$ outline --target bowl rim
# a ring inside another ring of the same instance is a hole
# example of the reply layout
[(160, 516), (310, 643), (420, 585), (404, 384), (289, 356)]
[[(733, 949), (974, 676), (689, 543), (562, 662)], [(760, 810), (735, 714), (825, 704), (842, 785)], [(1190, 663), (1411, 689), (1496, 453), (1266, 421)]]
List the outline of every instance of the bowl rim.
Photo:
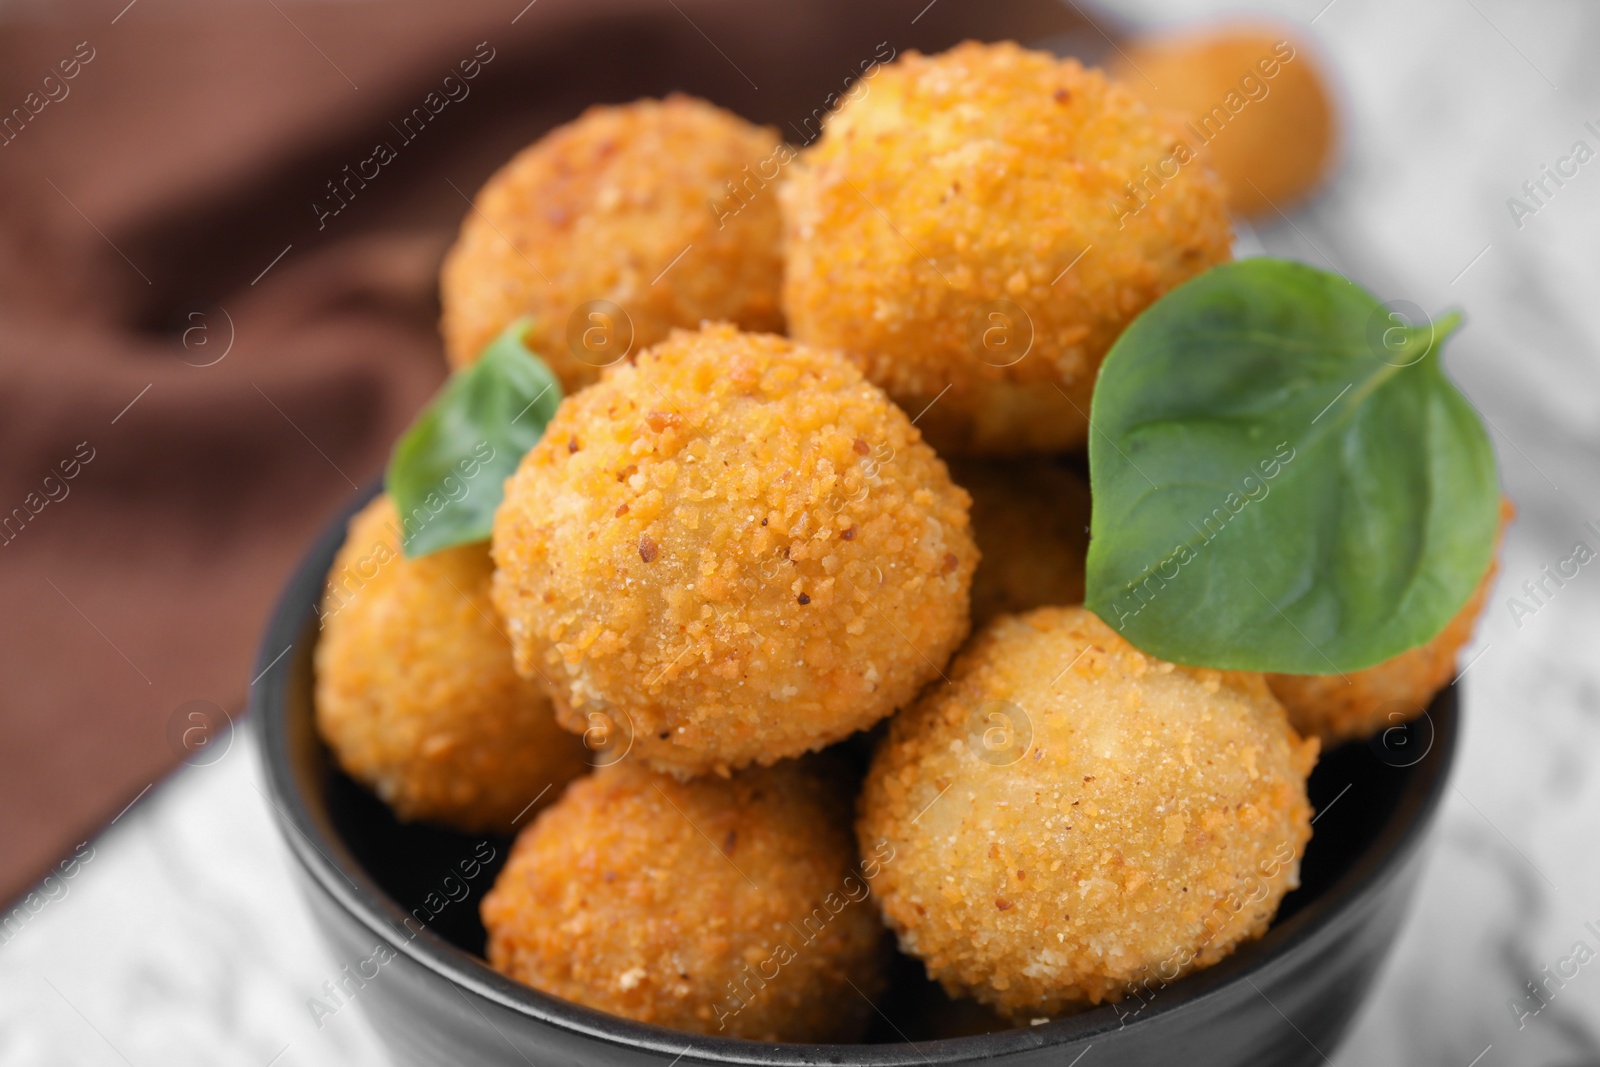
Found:
[(683, 1032), (615, 1016), (546, 994), (493, 971), (485, 960), (450, 943), (427, 927), (412, 932), (405, 924), (411, 917), (370, 878), (338, 836), (323, 833), (320, 821), (298, 789), (289, 751), (287, 696), (296, 658), (285, 654), (316, 628), (315, 606), (350, 517), (380, 491), (381, 483), (369, 483), (350, 496), (305, 553), (272, 610), (252, 670), (259, 680), (250, 689), (249, 711), (258, 735), (268, 799), (289, 850), (321, 889), (348, 915), (399, 952), (453, 986), (550, 1027), (619, 1048), (711, 1063), (799, 1067), (825, 1055), (833, 1063), (874, 1067), (956, 1064), (1075, 1044), (1184, 1010), (1203, 1010), (1207, 1002), (1273, 968), (1339, 918), (1380, 892), (1397, 874), (1435, 818), (1453, 766), (1460, 729), (1455, 684), (1443, 689), (1426, 710), (1434, 729), (1433, 743), (1399, 796), (1394, 814), (1370, 846), (1324, 893), (1214, 966), (1186, 975), (1162, 989), (1163, 997), (1140, 1008), (1130, 1023), (1109, 1003), (1036, 1026), (978, 1035), (894, 1044), (816, 1044), (772, 1043)]

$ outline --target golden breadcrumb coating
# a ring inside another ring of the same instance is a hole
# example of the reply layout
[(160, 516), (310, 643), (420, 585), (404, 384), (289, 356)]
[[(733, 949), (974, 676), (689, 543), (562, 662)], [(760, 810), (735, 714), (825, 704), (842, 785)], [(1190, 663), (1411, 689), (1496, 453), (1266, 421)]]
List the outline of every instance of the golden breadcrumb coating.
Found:
[(953, 996), (970, 995), (1019, 1021), (1109, 999), (1214, 963), (1266, 929), (1284, 893), (1296, 886), (1311, 813), (1304, 786), (1319, 744), (1296, 736), (1260, 675), (1184, 668), (1146, 657), (1083, 608), (1047, 608), (995, 620), (956, 658), (949, 686), (931, 686), (917, 705), (895, 718), (871, 768), (860, 803), (859, 841), (888, 841), (897, 855), (874, 887), (903, 950), (918, 957)]
[(715, 324), (695, 333), (682, 331), (563, 402), (548, 430), (511, 479), (494, 525), (495, 599), (506, 619), (521, 670), (551, 679), (560, 721), (575, 732), (596, 726), (601, 716), (632, 737), (632, 755), (685, 775), (773, 761), (832, 743), (885, 717), (937, 674), (968, 630), (968, 590), (977, 555), (970, 533), (967, 498), (901, 411), (840, 354)]
[(869, 896), (879, 863), (859, 865), (849, 826), (848, 785), (812, 767), (790, 762), (684, 783), (626, 759), (579, 781), (520, 836), (480, 912), (489, 934), (487, 955), (495, 969), (545, 992), (620, 1016), (681, 1030), (766, 1041), (845, 1042), (859, 1039), (873, 1009), (863, 997), (876, 997), (883, 987), (888, 941)]
[[(663, 100), (591, 108), (575, 121), (552, 131), (504, 165), (481, 190), (441, 271), (442, 326), (448, 358), (455, 368), (474, 362), (484, 346), (520, 315), (535, 318), (525, 343), (545, 359), (569, 393), (597, 379), (601, 368), (622, 358), (630, 331), (632, 356), (664, 338), (673, 326), (695, 327), (704, 319), (728, 320), (754, 330), (780, 330), (781, 224), (773, 181), (793, 153), (771, 128), (760, 128), (698, 99), (675, 95)], [(622, 307), (626, 322), (605, 307), (577, 310), (597, 299)]]
[[(1266, 674), (1270, 688), (1287, 709), (1291, 721), (1299, 732), (1320, 737), (1325, 747), (1374, 735), (1424, 714), (1435, 695), (1455, 678), (1459, 651), (1468, 643), (1497, 574), (1499, 562), (1495, 559), (1467, 603), (1434, 639), (1372, 667), (1342, 675)], [(1501, 502), (1501, 536), (1516, 511), (1508, 499)]]
[(1245, 217), (1272, 216), (1305, 197), (1323, 180), (1333, 159), (1336, 123), (1330, 87), (1309, 50), (1279, 26), (1241, 24), (1182, 31), (1135, 40), (1113, 59), (1111, 73), (1151, 107), (1174, 112), (1187, 121), (1188, 142), (1209, 160), (1226, 186), (1229, 209)]
[[(917, 424), (939, 451), (1005, 454), (1071, 449), (1084, 444), (1093, 383), (1103, 356), (1127, 323), (1164, 292), (1230, 256), (1231, 236), (1220, 183), (1201, 160), (1172, 161), (1181, 139), (1177, 122), (1152, 113), (1123, 87), (1074, 62), (1004, 44), (966, 43), (932, 58), (911, 51), (876, 73), (868, 91), (832, 114), (819, 141), (790, 168), (783, 190), (787, 263), (782, 299), (792, 335), (803, 342), (839, 347), (859, 358), (869, 378), (920, 419)], [(1129, 182), (1149, 182), (1142, 210)]]
[(973, 578), (971, 598), (973, 627), (979, 628), (999, 614), (1023, 612), (1036, 607), (1081, 604), (1084, 597), (1090, 502), (1089, 487), (1076, 474), (1050, 459), (998, 460), (958, 459), (950, 463), (952, 478), (972, 495), (971, 524), (982, 557)]
[(350, 520), (348, 538), (335, 559), (321, 608), (322, 630), (315, 652), (317, 726), (344, 770), (373, 789), (402, 820), (429, 820), (472, 832), (511, 833), (514, 821), (545, 788), (553, 798), (563, 784), (586, 770), (584, 745), (555, 723), (549, 701), (538, 687), (518, 677), (489, 596), (491, 565), (486, 544), (469, 544), (409, 560), (401, 555), (399, 518), (389, 497), (381, 495)]

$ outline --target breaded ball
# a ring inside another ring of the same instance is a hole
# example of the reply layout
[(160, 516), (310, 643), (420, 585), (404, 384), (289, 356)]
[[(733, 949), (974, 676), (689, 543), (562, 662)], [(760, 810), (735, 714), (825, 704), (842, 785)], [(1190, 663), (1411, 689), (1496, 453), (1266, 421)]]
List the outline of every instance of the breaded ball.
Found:
[(979, 628), (999, 614), (1022, 612), (1037, 607), (1081, 604), (1084, 598), (1086, 556), (1090, 515), (1090, 492), (1083, 480), (1058, 462), (1050, 459), (994, 460), (959, 459), (951, 462), (951, 477), (972, 495), (972, 527), (981, 557), (973, 578), (971, 598), (973, 627)]
[(322, 631), (315, 650), (316, 725), (344, 770), (373, 789), (402, 820), (428, 820), (471, 832), (506, 833), (542, 792), (552, 799), (567, 782), (587, 769), (583, 744), (556, 724), (548, 697), (517, 674), (490, 599), (491, 561), (485, 544), (462, 545), (412, 560), (401, 556), (399, 518), (389, 497), (381, 495), (351, 520), (346, 541), (335, 559), (320, 611)]
[(775, 189), (769, 187), (793, 153), (776, 134), (700, 100), (674, 94), (666, 100), (590, 108), (576, 121), (556, 129), (509, 161), (482, 189), (443, 265), (441, 295), (446, 352), (453, 367), (469, 364), (511, 321), (528, 314), (535, 320), (524, 341), (548, 363), (569, 393), (597, 379), (601, 368), (662, 340), (673, 326), (694, 327), (706, 319), (727, 320), (753, 330), (780, 330), (781, 224)]
[[(1498, 571), (1498, 563), (1495, 559), (1467, 603), (1436, 637), (1425, 643), (1370, 668), (1339, 675), (1268, 674), (1266, 678), (1273, 692), (1285, 706), (1297, 731), (1320, 737), (1326, 748), (1353, 739), (1366, 738), (1424, 714), (1435, 695), (1455, 678), (1460, 650), (1468, 643)], [(1501, 503), (1501, 533), (1515, 514), (1508, 500)]]
[(885, 717), (937, 675), (968, 630), (968, 591), (977, 556), (969, 528), (969, 500), (905, 416), (841, 354), (718, 325), (673, 336), (564, 402), (542, 438), (510, 480), (494, 526), (495, 600), (506, 618), (522, 672), (549, 678), (562, 724), (581, 732), (603, 718), (632, 737), (632, 754), (684, 775), (773, 761), (832, 743)]
[(903, 950), (919, 958), (952, 996), (969, 995), (1017, 1020), (1053, 1015), (1078, 1004), (1116, 1000), (1133, 987), (1208, 966), (1266, 930), (1284, 893), (1298, 884), (1299, 859), (1311, 834), (1305, 784), (1319, 745), (1298, 738), (1260, 676), (1177, 667), (1145, 656), (1083, 608), (1046, 608), (993, 621), (955, 661), (949, 686), (931, 687), (916, 706), (896, 717), (867, 777), (857, 832), (864, 846), (886, 841), (895, 854), (874, 886)]
[(1132, 42), (1113, 63), (1112, 73), (1151, 107), (1172, 111), (1189, 121), (1184, 130), (1191, 144), (1212, 164), (1226, 187), (1229, 209), (1245, 217), (1271, 215), (1303, 198), (1322, 182), (1333, 160), (1336, 123), (1329, 85), (1303, 41), (1297, 46), (1282, 27), (1244, 24), (1149, 37)]
[(1015, 454), (1066, 450), (1084, 444), (1093, 385), (1102, 357), (1129, 321), (1164, 292), (1230, 256), (1231, 237), (1221, 185), (1203, 162), (1189, 157), (1176, 122), (1155, 114), (1100, 72), (1011, 44), (967, 43), (932, 58), (913, 52), (876, 72), (867, 91), (833, 113), (817, 143), (791, 168), (783, 190), (787, 260), (783, 297), (791, 333), (797, 340), (845, 349), (911, 414), (940, 453)]
[(496, 970), (550, 994), (630, 1019), (700, 1033), (767, 1041), (844, 1042), (859, 1040), (884, 981), (888, 940), (869, 897), (875, 867), (859, 866), (849, 825), (848, 787), (816, 768), (790, 761), (724, 778), (711, 776), (684, 783), (626, 759), (580, 781), (521, 834), (480, 912), (489, 934), (487, 956)]

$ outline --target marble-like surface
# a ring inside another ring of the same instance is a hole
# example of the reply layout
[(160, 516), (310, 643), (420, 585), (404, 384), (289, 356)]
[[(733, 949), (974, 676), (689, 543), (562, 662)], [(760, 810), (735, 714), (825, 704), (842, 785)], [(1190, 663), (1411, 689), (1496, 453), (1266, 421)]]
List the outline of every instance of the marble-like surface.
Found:
[[(1524, 987), (1572, 956), (1577, 942), (1600, 954), (1600, 869), (1600, 655), (1600, 567), (1586, 568), (1530, 614), (1513, 614), (1510, 599), (1581, 540), (1600, 550), (1600, 465), (1600, 159), (1588, 164), (1519, 227), (1506, 202), (1580, 139), (1600, 151), (1600, 79), (1600, 9), (1585, 3), (1517, 3), (1512, 0), (1285, 0), (1267, 8), (1308, 27), (1342, 77), (1348, 122), (1342, 171), (1320, 199), (1256, 232), (1262, 249), (1344, 271), (1388, 299), (1406, 299), (1433, 314), (1459, 305), (1469, 318), (1447, 350), (1451, 372), (1492, 424), (1505, 484), (1520, 511), (1504, 549), (1502, 579), (1465, 659), (1466, 738), (1415, 912), (1351, 1037), (1328, 1057), (1339, 1065), (1562, 1066), (1600, 1063), (1600, 958), (1576, 969), (1537, 1015)], [(0, 951), (0, 1064), (381, 1064), (384, 1059), (358, 1006), (315, 1024), (306, 1003), (340, 966), (319, 943), (288, 874), (289, 859), (261, 795), (253, 741), (242, 731), (225, 757), (159, 784), (95, 842), (72, 876)], [(1120, 6), (1149, 22), (1214, 14), (1218, 5), (1197, 0), (1137, 0)]]
[(155, 787), (80, 853), (87, 854), (70, 877), (46, 880), (47, 901), (0, 950), (0, 1063), (23, 1065), (239, 1065), (380, 1067), (388, 1062), (358, 1006), (315, 1021), (307, 1004), (348, 960), (335, 960), (319, 938), (290, 871), (291, 857), (280, 837), (264, 791), (254, 730), (238, 728), (225, 755), (206, 766), (190, 766)]

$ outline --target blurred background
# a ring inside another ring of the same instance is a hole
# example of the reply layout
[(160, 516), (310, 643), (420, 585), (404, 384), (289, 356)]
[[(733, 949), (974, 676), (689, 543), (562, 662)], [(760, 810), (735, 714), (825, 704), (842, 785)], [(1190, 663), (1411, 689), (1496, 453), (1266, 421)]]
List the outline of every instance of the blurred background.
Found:
[[(452, 3), (118, 0), (102, 4), (0, 3), (0, 748), (0, 1063), (382, 1064), (382, 1053), (359, 1010), (315, 1022), (305, 1004), (339, 968), (311, 931), (260, 783), (254, 742), (242, 719), (259, 629), (295, 561), (343, 498), (379, 475), (392, 441), (443, 377), (436, 286), (438, 263), (479, 185), (516, 150), (589, 105), (679, 89), (795, 132), (880, 43), (935, 51), (965, 37), (1022, 41), (1125, 67), (1146, 36), (1246, 17), (1281, 23), (1327, 82), (1338, 117), (1322, 176), (1306, 196), (1242, 203), (1238, 254), (1267, 252), (1342, 272), (1396, 305), (1467, 313), (1446, 365), (1491, 426), (1508, 494), (1520, 510), (1504, 550), (1500, 582), (1463, 662), (1466, 739), (1415, 913), (1351, 1039), (1331, 1057), (1340, 1064), (1600, 1065), (1600, 967), (1583, 967), (1532, 1017), (1526, 988), (1600, 929), (1600, 656), (1600, 586), (1588, 570), (1536, 602), (1521, 590), (1583, 542), (1599, 542), (1600, 448), (1600, 161), (1600, 8), (1574, 0), (1289, 0), (1246, 7), (1191, 0), (1079, 4), (1070, 0), (745, 3), (715, 0), (456, 0)], [(395, 149), (374, 178), (345, 181), (382, 141)], [(1574, 177), (1545, 177), (1580, 141), (1590, 146)], [(471, 57), (479, 72), (443, 97), (443, 78)], [(1261, 165), (1278, 173), (1303, 155), (1286, 142)]]

